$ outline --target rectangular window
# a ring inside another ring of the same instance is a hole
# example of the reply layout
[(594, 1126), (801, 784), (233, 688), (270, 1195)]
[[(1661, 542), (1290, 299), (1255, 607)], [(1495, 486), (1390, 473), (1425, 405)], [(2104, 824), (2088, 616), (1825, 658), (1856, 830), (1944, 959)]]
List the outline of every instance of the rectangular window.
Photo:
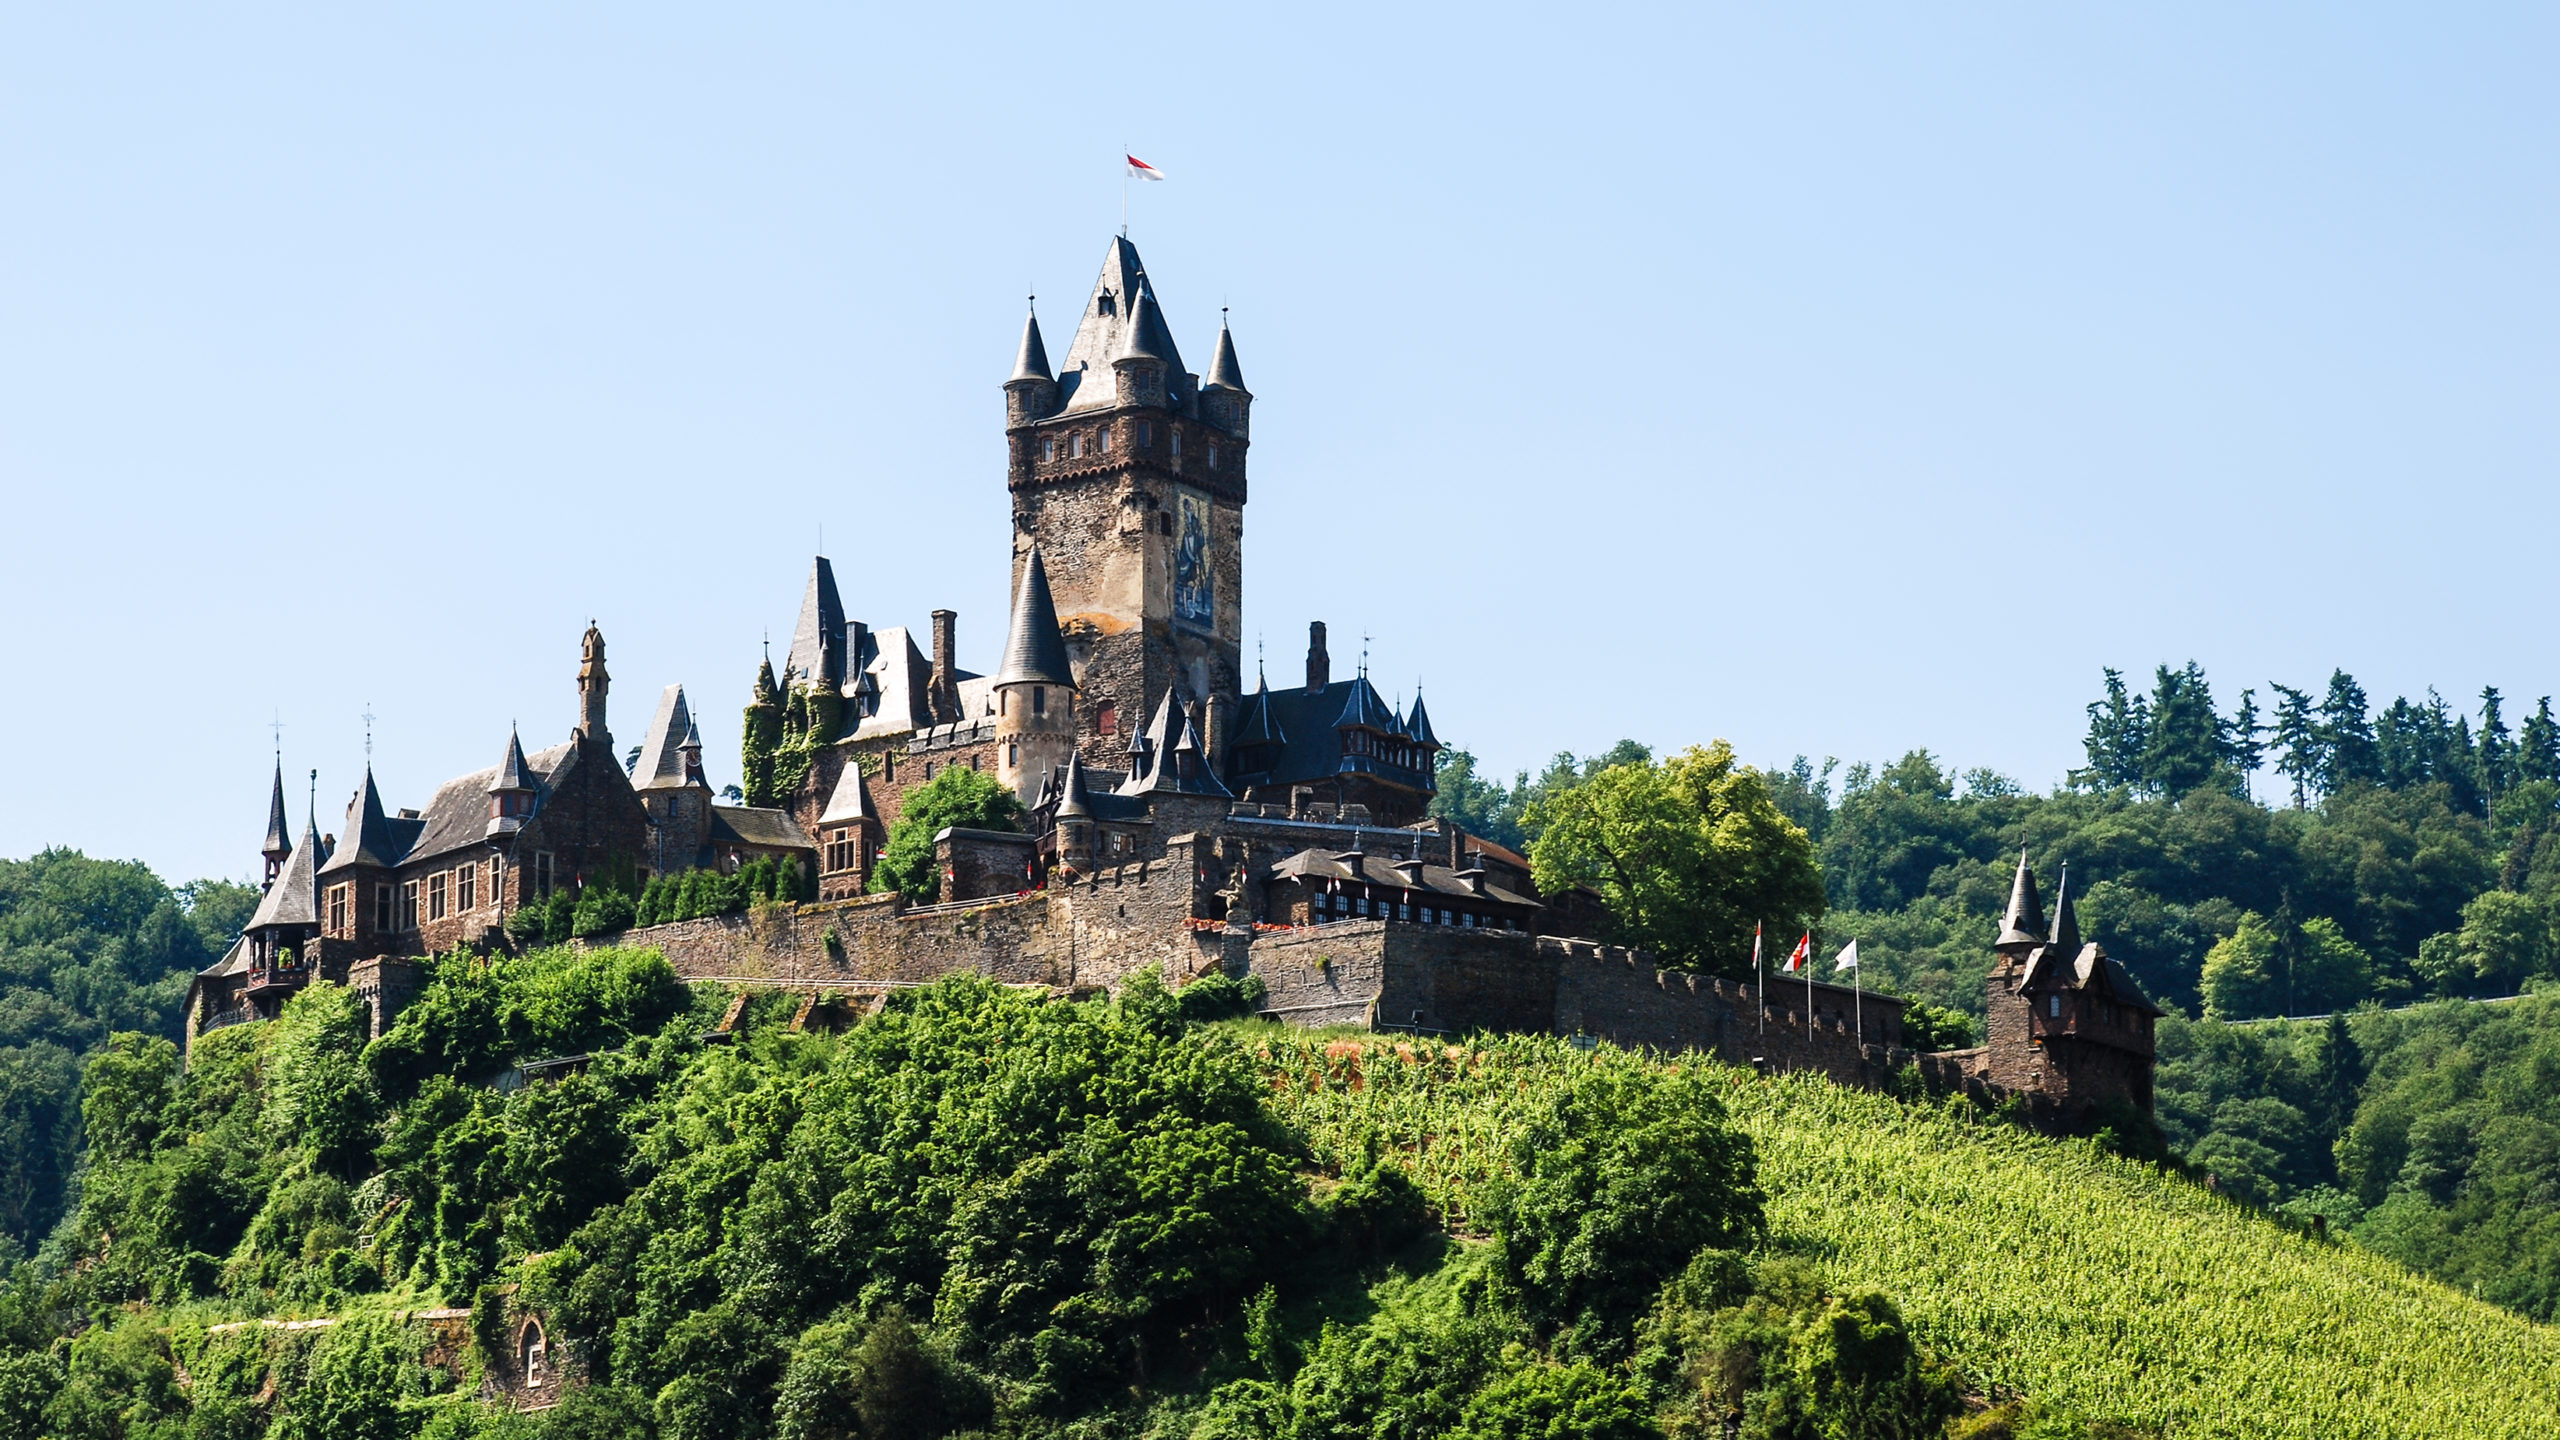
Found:
[(1138, 426), (1138, 442), (1142, 448), (1152, 444), (1152, 427), (1150, 422), (1141, 421)]
[(401, 883), (399, 929), (404, 932), (413, 931), (419, 926), (419, 881), (412, 880)]
[(477, 879), (478, 867), (476, 863), (461, 866), (457, 871), (457, 893), (455, 905), (458, 912), (469, 912), (477, 907)]
[(396, 931), (395, 889), (390, 883), (377, 884), (375, 909), (374, 928), (378, 933), (390, 933)]
[(1056, 458), (1056, 441), (1054, 436), (1043, 438), (1041, 458), (1043, 462), (1054, 462)]
[(1180, 430), (1177, 428), (1169, 432), (1168, 438), (1170, 455), (1174, 460), (1179, 461), (1182, 451)]
[(428, 900), (427, 918), (431, 920), (443, 920), (447, 914), (448, 898), (448, 873), (438, 872), (429, 877), (427, 884)]
[(2059, 994), (2049, 996), (2049, 1016), (2053, 1018), (2059, 1018), (2061, 1014), (2061, 999)]
[(1220, 469), (1220, 447), (1213, 442), (1208, 446), (1208, 467), (1213, 470)]
[(350, 885), (339, 884), (331, 887), (328, 892), (328, 926), (330, 933), (343, 937), (350, 933), (351, 911)]
[(1099, 432), (1099, 449), (1106, 454), (1112, 450), (1112, 432), (1110, 426), (1106, 425)]
[(1396, 918), (1400, 921), (1406, 921), (1411, 919), (1411, 913), (1410, 906), (1400, 902), (1396, 907)]
[(1082, 432), (1078, 432), (1071, 437), (1070, 444), (1071, 458), (1081, 458), (1085, 452), (1085, 437)]
[(550, 852), (538, 851), (534, 857), (533, 876), (536, 899), (547, 899), (553, 891), (553, 858)]
[(1032, 693), (1032, 713), (1036, 716), (1045, 716), (1045, 687), (1035, 686)]

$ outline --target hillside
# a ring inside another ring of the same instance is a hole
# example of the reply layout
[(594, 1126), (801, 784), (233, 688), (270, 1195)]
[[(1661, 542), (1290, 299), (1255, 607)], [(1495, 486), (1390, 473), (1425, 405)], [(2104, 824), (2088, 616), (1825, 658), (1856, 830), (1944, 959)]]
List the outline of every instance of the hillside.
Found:
[[(1702, 1066), (1758, 1150), (1773, 1239), (1817, 1257), (1836, 1288), (1873, 1287), (1893, 1296), (1918, 1339), (1957, 1365), (1971, 1382), (2189, 1436), (2546, 1436), (2560, 1432), (2560, 1333), (2472, 1300), (2354, 1247), (2317, 1242), (2188, 1183), (2081, 1143), (2044, 1140), (1970, 1115), (1960, 1107), (1903, 1103), (1805, 1077), (1768, 1079), (1724, 1066)], [(1331, 1155), (1358, 1154), (1375, 1136), (1411, 1164), (1426, 1193), (1460, 1213), (1480, 1204), (1502, 1174), (1502, 1139), (1534, 1110), (1542, 1093), (1578, 1069), (1648, 1063), (1605, 1048), (1584, 1057), (1560, 1041), (1504, 1040), (1452, 1057), (1389, 1042), (1268, 1035), (1253, 1042), (1277, 1077), (1280, 1105)]]

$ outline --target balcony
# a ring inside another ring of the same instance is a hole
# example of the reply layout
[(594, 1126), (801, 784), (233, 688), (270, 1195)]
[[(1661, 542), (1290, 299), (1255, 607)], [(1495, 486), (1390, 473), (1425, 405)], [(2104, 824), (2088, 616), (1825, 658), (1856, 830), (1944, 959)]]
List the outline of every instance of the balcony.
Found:
[(242, 993), (249, 999), (286, 996), (306, 986), (312, 978), (312, 968), (307, 962), (291, 965), (256, 966), (251, 969)]

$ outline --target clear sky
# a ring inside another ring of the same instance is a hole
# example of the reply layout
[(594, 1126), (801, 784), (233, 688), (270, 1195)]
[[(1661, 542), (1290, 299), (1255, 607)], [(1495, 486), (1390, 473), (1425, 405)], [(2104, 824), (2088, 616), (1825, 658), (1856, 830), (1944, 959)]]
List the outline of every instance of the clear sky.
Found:
[(2241, 685), (2315, 685), (2344, 665), (2376, 693), (2555, 692), (2554, 601), (2560, 12), (2544, 6), (935, 7), (19, 5), (0, 11), (0, 701), (12, 733), (0, 856), (57, 844), (148, 861), (172, 880), (253, 867), (278, 715), (296, 815), (309, 769), (335, 831), (366, 751), (393, 805), (422, 805), (439, 779), (497, 761), (511, 720), (538, 746), (574, 722), (578, 634), (593, 615), (609, 637), (616, 734), (635, 743), (660, 685), (684, 681), (705, 715), (714, 783), (736, 779), (737, 717), (766, 632), (785, 640), (821, 527), (851, 612), (879, 626), (956, 608), (964, 664), (994, 661), (1008, 584), (1000, 388), (1033, 290), (1057, 356), (1120, 216), (1122, 146), (1173, 175), (1133, 196), (1130, 226), (1195, 371), (1228, 304), (1257, 420), (1245, 611), (1279, 681), (1298, 676), (1310, 617), (1392, 694), (1424, 684), (1439, 731), (1504, 771), (1629, 735), (1664, 747), (1728, 736), (1750, 760), (1889, 759), (1914, 746), (2049, 786), (2072, 765), (2101, 668), (2201, 660), (2226, 710)]

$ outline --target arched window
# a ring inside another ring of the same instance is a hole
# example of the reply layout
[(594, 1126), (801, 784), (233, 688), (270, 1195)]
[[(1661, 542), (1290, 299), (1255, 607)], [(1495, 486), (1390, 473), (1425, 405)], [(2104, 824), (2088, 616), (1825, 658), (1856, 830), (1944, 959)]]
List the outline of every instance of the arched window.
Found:
[(532, 1386), (544, 1383), (547, 1360), (547, 1340), (538, 1321), (528, 1320), (520, 1334), (518, 1348), (520, 1367), (519, 1372), (527, 1386)]

